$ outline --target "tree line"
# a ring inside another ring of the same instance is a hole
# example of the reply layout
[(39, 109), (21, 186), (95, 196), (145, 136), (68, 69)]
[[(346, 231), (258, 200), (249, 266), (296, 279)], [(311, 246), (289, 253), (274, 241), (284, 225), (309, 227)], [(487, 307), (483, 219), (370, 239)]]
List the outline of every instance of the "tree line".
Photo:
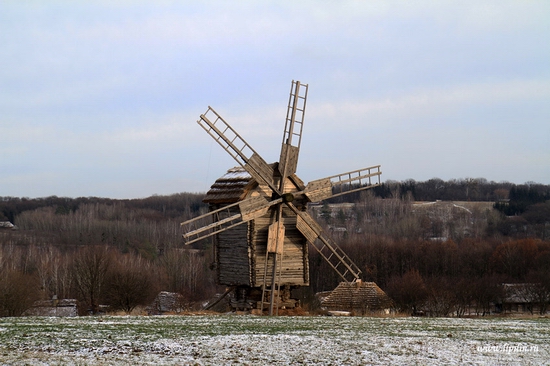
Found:
[(149, 304), (155, 294), (162, 290), (184, 294), (189, 303), (207, 297), (216, 292), (215, 286), (208, 267), (212, 260), (211, 250), (182, 247), (180, 222), (208, 211), (200, 194), (182, 193), (168, 196), (154, 196), (143, 199), (129, 200), (118, 200), (92, 197), (75, 199), (55, 197), (33, 199), (4, 197), (0, 201), (0, 222), (11, 217), (18, 230), (5, 230), (0, 233), (0, 315), (18, 316), (35, 301), (49, 299), (54, 295), (60, 298), (75, 298), (79, 300), (83, 311), (94, 313), (99, 311), (99, 304), (108, 304), (115, 310), (130, 311), (137, 306)]
[[(392, 297), (401, 311), (414, 313), (421, 305), (435, 315), (459, 314), (471, 305), (481, 314), (488, 310), (488, 305), (500, 295), (499, 284), (528, 282), (540, 284), (539, 294), (550, 289), (550, 248), (549, 244), (550, 218), (550, 186), (531, 183), (523, 185), (488, 182), (482, 179), (445, 181), (434, 179), (426, 182), (387, 182), (375, 189), (340, 197), (309, 210), (361, 268), (364, 280), (374, 281)], [(213, 258), (210, 241), (190, 248), (182, 245), (180, 223), (207, 211), (201, 194), (182, 193), (134, 200), (118, 200), (92, 197), (76, 198), (51, 197), (35, 199), (0, 197), (0, 220), (12, 221), (20, 230), (0, 230), (0, 316), (20, 315), (35, 299), (77, 298), (85, 311), (98, 312), (100, 303), (110, 305), (112, 309), (130, 311), (137, 306), (149, 304), (158, 291), (180, 292), (188, 302), (202, 301), (221, 291), (214, 283), (214, 272), (210, 270)], [(313, 304), (314, 292), (334, 289), (339, 280), (328, 265), (310, 248), (310, 286), (297, 293), (307, 305)], [(416, 201), (433, 201), (438, 200), (467, 201), (491, 201), (490, 206), (418, 205)], [(341, 203), (344, 197), (355, 204), (348, 209), (328, 204)]]
[[(324, 227), (363, 271), (363, 279), (375, 282), (393, 298), (398, 309), (413, 314), (421, 307), (433, 315), (464, 314), (467, 310), (481, 315), (489, 312), (490, 305), (502, 300), (505, 295), (502, 288), (502, 283), (532, 283), (532, 293), (525, 298), (539, 299), (541, 312), (547, 311), (550, 299), (550, 201), (540, 202), (540, 198), (532, 200), (522, 213), (515, 216), (507, 216), (499, 206), (503, 201), (492, 204), (438, 202), (431, 204), (421, 204), (411, 199), (411, 195), (394, 194), (383, 199), (371, 191), (361, 192), (351, 209), (332, 207), (326, 204), (313, 212)], [(311, 298), (314, 292), (334, 288), (340, 280), (314, 250), (310, 252), (311, 274), (322, 273), (322, 277), (312, 275), (311, 292), (304, 294), (304, 298)], [(505, 202), (509, 204), (523, 200), (523, 196), (512, 193)], [(394, 192), (400, 192), (397, 186)]]
[(137, 252), (125, 253), (116, 248), (105, 245), (86, 245), (79, 248), (62, 248), (49, 245), (32, 244), (24, 246), (9, 244), (0, 246), (0, 316), (19, 316), (37, 300), (46, 300), (54, 297), (79, 299), (81, 314), (94, 314), (100, 312), (100, 305), (108, 305), (110, 309), (130, 312), (138, 305), (149, 305), (160, 290), (183, 294), (186, 302), (180, 305), (191, 307), (194, 302), (212, 296), (216, 291), (216, 286), (212, 277), (207, 275), (209, 259), (208, 252), (173, 248), (156, 258), (149, 258)]
[(56, 214), (67, 214), (71, 212), (76, 212), (83, 205), (98, 205), (98, 204), (123, 206), (126, 210), (145, 210), (152, 214), (159, 220), (166, 218), (174, 219), (182, 216), (189, 217), (193, 217), (206, 209), (206, 205), (202, 202), (203, 194), (184, 192), (165, 196), (155, 195), (146, 198), (138, 199), (115, 199), (96, 197), (81, 197), (75, 198), (52, 196), (40, 198), (36, 198), (0, 196), (0, 220), (7, 220), (15, 223), (17, 216), (26, 211), (30, 211), (45, 207), (54, 207)]

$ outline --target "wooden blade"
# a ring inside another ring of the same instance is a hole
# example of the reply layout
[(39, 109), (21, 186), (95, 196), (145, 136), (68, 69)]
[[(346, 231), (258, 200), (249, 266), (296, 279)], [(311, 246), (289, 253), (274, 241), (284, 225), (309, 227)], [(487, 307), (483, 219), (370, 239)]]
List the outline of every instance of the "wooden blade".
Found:
[(255, 153), (248, 160), (244, 167), (255, 180), (260, 184), (264, 184), (270, 187), (273, 191), (278, 192), (278, 191), (273, 181), (274, 169), (263, 160), (260, 156)]
[(185, 245), (188, 245), (206, 238), (246, 222), (242, 220), (241, 214), (235, 211), (239, 204), (240, 203), (235, 203), (192, 219), (181, 223), (184, 232), (183, 237)]
[(308, 183), (304, 191), (304, 195), (308, 198), (310, 202), (316, 202), (321, 201), (332, 196), (332, 183), (329, 177), (323, 179), (315, 180)]
[(278, 193), (278, 189), (273, 182), (273, 177), (274, 173), (273, 169), (219, 114), (210, 107), (200, 118), (197, 122), (207, 133), (213, 137), (215, 141), (235, 159), (243, 168), (247, 170), (258, 183), (265, 183), (273, 190)]
[(358, 266), (354, 263), (336, 243), (330, 240), (328, 236), (324, 235), (321, 227), (308, 213), (297, 210), (291, 203), (285, 202), (297, 215), (297, 228), (320, 254), (339, 275), (345, 281), (352, 281), (360, 278), (361, 271)]
[(292, 81), (287, 112), (286, 120), (278, 169), (283, 179), (296, 172), (298, 157), (302, 134), (308, 88), (308, 84), (302, 84), (298, 81)]
[(263, 196), (257, 196), (226, 206), (182, 223), (181, 224), (184, 232), (183, 237), (186, 245), (191, 244), (247, 222), (260, 216), (264, 215), (271, 206), (281, 203), (282, 199), (273, 200), (268, 202)]
[(252, 197), (239, 202), (239, 206), (241, 217), (243, 221), (248, 221), (264, 215), (270, 207), (283, 201), (280, 199), (268, 202), (263, 196), (255, 196), (257, 197)]
[(281, 176), (288, 176), (294, 174), (296, 170), (298, 159), (299, 149), (297, 146), (293, 146), (288, 144), (282, 144), (280, 159), (278, 168)]
[(280, 220), (271, 224), (268, 229), (268, 236), (267, 249), (268, 253), (275, 253), (279, 255), (283, 254), (284, 240), (285, 233), (285, 229), (284, 225), (280, 224)]
[(322, 229), (318, 223), (308, 214), (304, 212), (300, 212), (297, 216), (297, 228), (306, 238), (310, 242), (314, 242), (319, 236), (322, 232)]
[(344, 281), (349, 282), (359, 280), (362, 272), (359, 268), (335, 242), (331, 240), (326, 235), (322, 234), (316, 242), (311, 243), (312, 245)]
[(380, 165), (378, 165), (332, 176), (309, 182), (305, 189), (304, 193), (311, 202), (321, 201), (325, 199), (375, 187), (381, 184), (380, 179), (381, 174)]

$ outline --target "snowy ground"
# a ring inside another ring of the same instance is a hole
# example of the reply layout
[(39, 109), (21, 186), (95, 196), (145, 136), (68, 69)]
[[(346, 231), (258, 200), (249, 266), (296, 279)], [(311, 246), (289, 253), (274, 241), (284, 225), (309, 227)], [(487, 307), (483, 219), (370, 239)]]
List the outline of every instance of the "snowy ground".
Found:
[(483, 364), (508, 365), (526, 364), (537, 365), (550, 364), (550, 319), (523, 319), (387, 318), (349, 317), (268, 317), (226, 315), (222, 316), (89, 317), (69, 318), (0, 318), (0, 365), (50, 365), (63, 364), (94, 365), (143, 364), (214, 365), (236, 364), (247, 365), (277, 364), (332, 365), (363, 365), (367, 364), (400, 365)]

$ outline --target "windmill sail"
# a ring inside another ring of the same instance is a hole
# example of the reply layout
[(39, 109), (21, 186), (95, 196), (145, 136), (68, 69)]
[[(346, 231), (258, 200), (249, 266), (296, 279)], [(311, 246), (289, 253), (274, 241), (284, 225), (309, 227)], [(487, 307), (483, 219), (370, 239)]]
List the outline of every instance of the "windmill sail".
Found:
[(370, 167), (357, 170), (327, 177), (319, 180), (311, 181), (305, 188), (304, 193), (311, 202), (321, 201), (329, 198), (346, 194), (375, 187), (380, 185), (380, 175), (381, 177), (380, 165)]
[[(256, 196), (221, 208), (182, 223), (181, 225), (184, 230), (183, 237), (186, 245), (191, 244), (242, 224), (265, 214), (270, 207), (281, 202), (281, 199), (268, 202), (263, 196)], [(240, 213), (234, 213), (233, 208), (238, 208)]]
[(269, 165), (264, 160), (215, 110), (208, 106), (208, 110), (200, 118), (197, 122), (207, 133), (213, 137), (215, 141), (219, 143), (221, 147), (229, 153), (240, 165), (247, 170), (256, 181), (265, 183), (275, 190), (277, 190), (273, 183), (273, 168)]
[(284, 132), (279, 164), (279, 172), (284, 178), (295, 173), (297, 165), (299, 150), (301, 141), (307, 96), (308, 84), (302, 84), (298, 81), (293, 81), (291, 87)]
[[(190, 244), (212, 236), (216, 238), (215, 252), (219, 283), (244, 289), (249, 288), (261, 310), (267, 302), (271, 316), (277, 303), (277, 309), (285, 291), (289, 294), (292, 286), (309, 286), (308, 242), (344, 281), (354, 281), (360, 278), (361, 270), (344, 251), (325, 234), (319, 224), (305, 211), (308, 203), (355, 192), (380, 185), (380, 166), (373, 166), (312, 181), (306, 186), (296, 174), (298, 159), (302, 136), (308, 90), (308, 85), (292, 80), (279, 163), (269, 164), (210, 106), (197, 122), (242, 168), (233, 168), (213, 185), (204, 201), (210, 204), (211, 212), (183, 223), (185, 244)], [(249, 226), (238, 226), (247, 222)]]
[(360, 279), (360, 275), (362, 272), (358, 267), (344, 252), (336, 243), (330, 240), (328, 236), (324, 235), (323, 231), (317, 223), (308, 213), (296, 211), (297, 215), (297, 227), (307, 239), (308, 241), (340, 276), (345, 281), (354, 281)]

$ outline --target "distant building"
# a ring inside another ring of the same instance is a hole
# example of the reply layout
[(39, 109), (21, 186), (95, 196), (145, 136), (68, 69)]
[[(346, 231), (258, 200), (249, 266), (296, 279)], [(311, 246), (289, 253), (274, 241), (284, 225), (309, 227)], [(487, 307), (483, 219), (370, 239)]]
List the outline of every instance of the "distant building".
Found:
[(0, 230), (17, 230), (17, 226), (16, 226), (9, 221), (0, 221)]
[(184, 300), (183, 296), (181, 294), (172, 292), (162, 291), (157, 296), (151, 305), (148, 309), (148, 313), (151, 315), (160, 315), (168, 313), (179, 313), (183, 311), (185, 307)]
[(24, 312), (23, 316), (46, 316), (69, 317), (74, 317), (78, 315), (78, 304), (76, 299), (64, 299), (58, 300), (55, 295), (51, 300), (36, 301), (32, 306), (32, 307)]
[(514, 284), (502, 284), (503, 296), (500, 300), (495, 302), (495, 312), (499, 313), (501, 312), (513, 314), (532, 313), (539, 313), (542, 306), (550, 301), (550, 295), (545, 287), (541, 287), (537, 284), (529, 283), (518, 283)]

